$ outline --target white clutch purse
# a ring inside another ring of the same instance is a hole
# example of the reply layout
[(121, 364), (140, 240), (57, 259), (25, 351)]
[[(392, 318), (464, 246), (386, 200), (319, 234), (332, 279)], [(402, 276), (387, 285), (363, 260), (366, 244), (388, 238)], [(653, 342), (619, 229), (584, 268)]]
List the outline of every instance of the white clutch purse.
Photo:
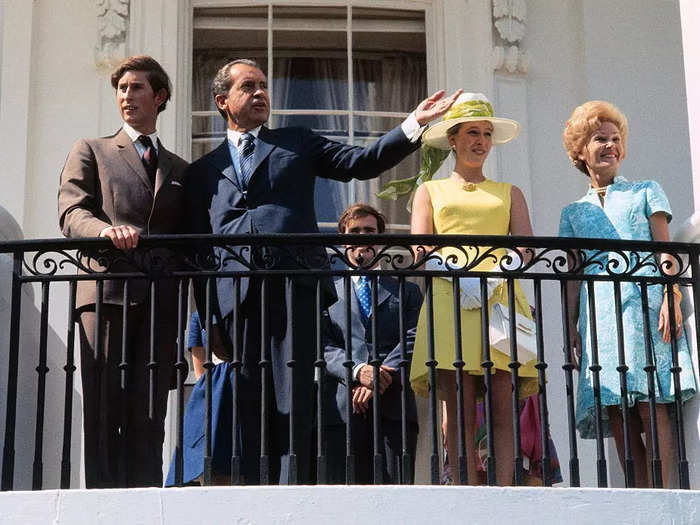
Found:
[[(494, 303), (491, 308), (489, 314), (489, 330), (490, 346), (497, 349), (506, 355), (510, 355), (510, 324), (509, 326), (510, 313), (507, 306), (499, 303)], [(536, 327), (534, 321), (516, 312), (516, 327), (517, 349), (518, 361), (521, 363), (526, 363), (536, 358), (537, 345), (536, 344)]]

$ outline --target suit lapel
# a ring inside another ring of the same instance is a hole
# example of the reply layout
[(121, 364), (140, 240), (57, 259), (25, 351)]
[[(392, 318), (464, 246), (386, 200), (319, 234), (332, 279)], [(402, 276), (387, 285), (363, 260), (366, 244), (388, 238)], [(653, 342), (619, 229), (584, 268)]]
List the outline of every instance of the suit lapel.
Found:
[(132, 141), (126, 132), (122, 128), (117, 134), (114, 139), (116, 147), (120, 155), (138, 177), (148, 190), (152, 197), (153, 191), (148, 175), (134, 146)]
[(256, 147), (254, 151), (254, 155), (251, 180), (255, 178), (257, 170), (260, 165), (270, 154), (276, 146), (275, 141), (276, 135), (267, 128), (263, 126), (258, 134)]
[[(352, 348), (355, 360), (362, 360), (366, 361), (368, 357), (364, 342), (366, 338), (366, 328), (362, 320), (362, 316), (355, 289), (355, 284), (351, 277), (350, 296), (346, 298), (345, 291), (344, 279), (338, 279), (336, 282), (336, 291), (339, 299), (337, 304), (342, 310), (343, 321), (341, 322), (343, 332), (346, 333), (346, 328), (344, 318), (345, 315), (346, 301), (350, 301), (351, 311), (351, 328)], [(355, 340), (359, 340), (358, 344)]]
[(228, 179), (229, 179), (236, 189), (238, 191), (238, 182), (229, 149), (228, 140), (226, 138), (215, 150), (211, 152), (209, 159), (212, 164)]
[(391, 296), (391, 292), (394, 288), (393, 281), (385, 277), (379, 277), (377, 281), (378, 290), (377, 291), (377, 307), (378, 307)]

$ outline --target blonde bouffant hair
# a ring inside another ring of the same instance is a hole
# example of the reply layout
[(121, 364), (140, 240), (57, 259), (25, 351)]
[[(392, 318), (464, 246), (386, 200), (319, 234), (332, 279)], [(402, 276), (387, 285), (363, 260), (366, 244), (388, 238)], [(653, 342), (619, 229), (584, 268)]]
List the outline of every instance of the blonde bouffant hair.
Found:
[(564, 145), (574, 166), (585, 174), (589, 175), (586, 164), (579, 159), (587, 142), (598, 129), (602, 122), (611, 122), (618, 128), (621, 138), (621, 144), (620, 161), (624, 158), (626, 150), (626, 143), (628, 132), (628, 122), (624, 114), (614, 105), (605, 101), (593, 100), (576, 107), (566, 124), (563, 136)]

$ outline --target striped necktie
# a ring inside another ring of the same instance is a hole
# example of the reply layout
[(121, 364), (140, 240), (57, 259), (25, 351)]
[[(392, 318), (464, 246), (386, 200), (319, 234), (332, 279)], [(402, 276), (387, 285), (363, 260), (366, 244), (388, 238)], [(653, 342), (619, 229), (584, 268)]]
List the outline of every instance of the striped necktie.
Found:
[(238, 147), (240, 168), (241, 172), (241, 182), (243, 191), (247, 191), (249, 181), (252, 176), (255, 144), (254, 143), (254, 136), (249, 133), (244, 133), (240, 138)]

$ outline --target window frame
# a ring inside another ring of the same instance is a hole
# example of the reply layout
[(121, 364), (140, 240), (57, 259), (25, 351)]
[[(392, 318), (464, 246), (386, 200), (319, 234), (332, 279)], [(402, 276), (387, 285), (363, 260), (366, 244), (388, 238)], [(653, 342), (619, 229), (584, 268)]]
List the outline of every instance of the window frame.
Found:
[[(444, 82), (440, 80), (440, 65), (444, 62), (444, 52), (438, 52), (437, 45), (443, 40), (436, 35), (440, 33), (437, 21), (442, 20), (437, 11), (442, 8), (442, 0), (377, 0), (373, 2), (353, 0), (331, 0), (319, 1), (279, 0), (272, 2), (258, 2), (250, 0), (178, 0), (189, 4), (185, 20), (181, 20), (185, 26), (179, 48), (180, 75), (178, 85), (183, 95), (176, 105), (179, 115), (176, 143), (189, 159), (192, 154), (192, 145), (196, 139), (192, 139), (192, 120), (198, 116), (220, 116), (216, 110), (193, 111), (191, 97), (193, 70), (194, 28), (221, 27), (222, 22), (213, 17), (195, 17), (195, 10), (202, 8), (249, 6), (266, 7), (266, 18), (257, 18), (257, 24), (247, 25), (245, 29), (267, 30), (266, 67), (268, 78), (274, 78), (273, 59), (279, 53), (274, 53), (272, 36), (274, 31), (300, 29), (303, 23), (301, 18), (299, 28), (289, 23), (294, 21), (282, 20), (286, 27), (277, 27), (273, 8), (286, 7), (341, 7), (346, 10), (344, 24), (333, 23), (324, 30), (346, 32), (346, 53), (348, 68), (348, 109), (271, 109), (270, 124), (274, 128), (276, 118), (280, 116), (299, 115), (331, 115), (346, 116), (348, 124), (347, 143), (355, 142), (355, 126), (354, 117), (363, 116), (403, 119), (409, 114), (411, 107), (406, 112), (388, 111), (368, 111), (355, 109), (353, 77), (353, 34), (356, 30), (353, 25), (353, 9), (370, 8), (374, 9), (422, 11), (425, 40), (427, 90), (429, 94), (435, 91), (435, 86)], [(410, 228), (408, 224), (389, 224), (389, 230), (406, 231)], [(349, 201), (354, 201), (357, 194), (357, 182), (353, 181), (350, 186)], [(378, 32), (394, 32), (395, 28), (375, 27)], [(335, 224), (319, 222), (319, 228), (329, 228)], [(370, 24), (364, 29), (375, 31)], [(271, 81), (269, 98), (273, 97)], [(212, 139), (199, 139), (205, 142)]]

